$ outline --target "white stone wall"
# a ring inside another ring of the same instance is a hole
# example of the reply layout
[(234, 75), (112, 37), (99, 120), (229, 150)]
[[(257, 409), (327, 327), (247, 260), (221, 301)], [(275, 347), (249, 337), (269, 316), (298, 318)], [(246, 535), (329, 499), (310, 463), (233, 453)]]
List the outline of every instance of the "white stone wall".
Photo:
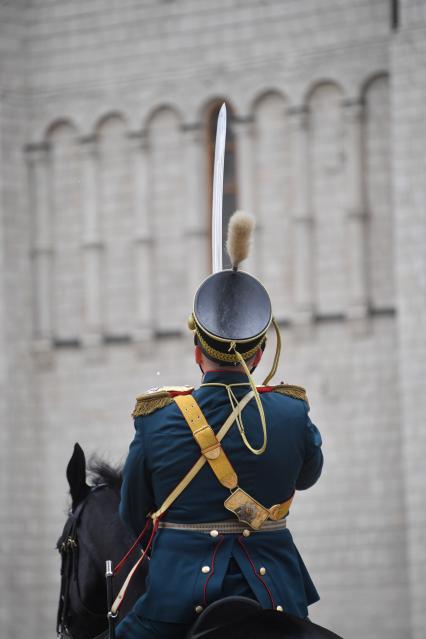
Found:
[(424, 541), (426, 503), (425, 490), (426, 480), (424, 459), (426, 454), (426, 434), (422, 424), (426, 406), (425, 391), (426, 367), (426, 243), (425, 132), (425, 114), (426, 82), (423, 70), (426, 58), (425, 40), (422, 33), (426, 25), (426, 11), (423, 3), (417, 2), (411, 4), (407, 2), (403, 4), (402, 21), (403, 26), (392, 46), (392, 66), (394, 73), (394, 89), (392, 99), (392, 147), (397, 150), (393, 159), (393, 190), (396, 243), (396, 274), (397, 290), (400, 375), (405, 498), (405, 509), (407, 528), (407, 555), (410, 585), (412, 630), (414, 638), (419, 639), (425, 634), (424, 603), (426, 596), (426, 549)]
[[(3, 426), (0, 430), (1, 443), (0, 448), (0, 512), (5, 513), (1, 519), (1, 525), (2, 535), (9, 536), (10, 532), (8, 516), (6, 514), (9, 508), (9, 498), (8, 491), (9, 485), (7, 460), (9, 456), (8, 452), (9, 440), (9, 430), (7, 424), (7, 367), (6, 358), (2, 356), (0, 366), (0, 418)], [(0, 205), (0, 272), (5, 273), (5, 264), (6, 258), (4, 244), (5, 231), (4, 224), (4, 211), (3, 202)], [(6, 312), (5, 304), (2, 302), (0, 306), (0, 348), (4, 354), (6, 346), (5, 333)], [(0, 558), (0, 571), (3, 576), (2, 583), (2, 588), (5, 587), (9, 569), (6, 553), (2, 552)], [(8, 608), (8, 602), (3, 600), (0, 610), (1, 620), (3, 624), (7, 624)], [(1, 277), (0, 282), (1, 289), (0, 290), (1, 299), (4, 300), (5, 296), (5, 286), (4, 277)], [(3, 190), (3, 176), (1, 173), (0, 184), (0, 189)], [(0, 130), (1, 142), (3, 138), (3, 126)], [(1, 115), (3, 115), (3, 104), (1, 104)]]
[[(74, 339), (80, 335), (83, 327), (83, 274), (80, 266), (81, 260), (81, 244), (83, 219), (82, 210), (82, 164), (76, 129), (68, 123), (61, 122), (51, 128), (47, 136), (48, 154), (48, 173), (47, 178), (49, 185), (49, 216), (47, 225), (51, 256), (51, 281), (52, 290), (51, 305), (52, 333), (57, 341), (66, 341)], [(44, 304), (40, 299), (40, 305)]]
[(31, 358), (31, 315), (32, 311), (27, 176), (23, 147), (28, 139), (26, 124), (28, 115), (26, 102), (22, 99), (25, 80), (24, 48), (25, 36), (25, 20), (15, 6), (3, 3), (0, 7), (0, 266), (1, 309), (0, 314), (0, 415), (1, 422), (0, 470), (0, 588), (2, 595), (0, 606), (0, 618), (4, 635), (8, 637), (19, 636), (20, 631), (27, 626), (27, 610), (32, 610), (35, 624), (40, 627), (37, 584), (40, 556), (37, 552), (40, 529), (40, 463), (37, 414), (35, 410), (34, 375)]
[[(205, 120), (209, 105), (220, 97), (227, 100), (235, 113), (238, 204), (257, 215), (256, 251), (248, 264), (270, 290), (276, 315), (283, 323), (284, 351), (278, 378), (307, 387), (314, 419), (324, 435), (325, 473), (319, 485), (296, 499), (290, 527), (322, 596), (311, 616), (347, 637), (418, 639), (423, 635), (424, 559), (422, 500), (424, 445), (422, 431), (425, 347), (424, 144), (423, 3), (400, 3), (400, 31), (391, 32), (391, 3), (386, 0), (326, 1), (320, 4), (307, 0), (136, 2), (38, 0), (0, 6), (3, 54), (0, 58), (0, 194), (0, 346), (5, 354), (0, 363), (0, 413), (7, 427), (2, 430), (1, 467), (2, 590), (7, 590), (0, 612), (6, 639), (52, 636), (59, 583), (59, 561), (53, 547), (65, 518), (66, 494), (65, 469), (74, 441), (113, 460), (123, 459), (133, 432), (130, 415), (135, 395), (152, 385), (198, 383), (198, 371), (191, 361), (191, 336), (184, 329), (195, 289), (209, 269), (209, 209)], [(268, 371), (266, 360), (257, 381)]]
[(98, 155), (97, 172), (99, 222), (102, 251), (102, 276), (100, 284), (101, 294), (102, 322), (104, 333), (109, 336), (116, 337), (128, 334), (133, 324), (134, 308), (134, 291), (132, 250), (132, 235), (134, 230), (132, 164), (127, 135), (127, 123), (121, 115), (114, 114), (105, 117), (96, 127), (96, 133), (98, 140)]
[[(278, 318), (288, 320), (292, 313), (294, 296), (294, 269), (291, 189), (291, 172), (292, 144), (287, 101), (283, 95), (276, 92), (262, 94), (254, 105), (254, 138), (252, 144), (254, 171), (252, 175), (253, 189), (255, 200), (252, 206), (256, 216), (256, 223), (258, 227), (256, 238), (256, 251), (253, 256), (252, 267), (260, 278), (268, 284), (268, 290), (275, 301), (274, 312)], [(267, 259), (270, 254), (276, 255), (276, 260)]]
[(385, 310), (395, 305), (394, 288), (394, 272), (393, 229), (391, 189), (391, 143), (389, 79), (385, 76), (380, 76), (371, 80), (366, 87), (364, 92), (365, 108), (365, 121), (363, 145), (363, 160), (365, 164), (365, 212), (367, 216), (367, 267), (369, 274), (368, 298), (372, 308)]

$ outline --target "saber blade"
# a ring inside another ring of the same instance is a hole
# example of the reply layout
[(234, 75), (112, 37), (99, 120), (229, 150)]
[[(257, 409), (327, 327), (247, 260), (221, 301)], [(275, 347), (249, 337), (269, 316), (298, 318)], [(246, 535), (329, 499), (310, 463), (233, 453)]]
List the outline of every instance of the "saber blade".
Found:
[(226, 135), (227, 116), (225, 103), (223, 103), (218, 116), (216, 135), (214, 163), (213, 186), (212, 213), (212, 271), (215, 273), (222, 270), (222, 215), (223, 193), (223, 185), (224, 163)]

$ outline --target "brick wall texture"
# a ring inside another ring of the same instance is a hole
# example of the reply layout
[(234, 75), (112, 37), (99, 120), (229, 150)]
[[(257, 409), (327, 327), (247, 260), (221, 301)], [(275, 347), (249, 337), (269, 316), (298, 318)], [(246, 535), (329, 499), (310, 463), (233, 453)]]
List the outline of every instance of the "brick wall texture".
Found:
[[(235, 182), (238, 204), (256, 214), (255, 250), (247, 267), (267, 285), (282, 331), (284, 347), (278, 378), (307, 387), (312, 417), (322, 431), (326, 464), (320, 483), (297, 497), (289, 523), (322, 597), (310, 616), (348, 639), (424, 639), (426, 589), (425, 502), (426, 322), (426, 112), (426, 2), (378, 0), (214, 0), (23, 0), (0, 3), (0, 539), (0, 622), (4, 639), (47, 639), (53, 635), (59, 584), (59, 558), (53, 549), (68, 508), (65, 470), (74, 442), (115, 462), (123, 460), (132, 436), (131, 411), (135, 395), (154, 385), (197, 384), (200, 378), (192, 360), (191, 336), (185, 329), (195, 287), (209, 271), (209, 167), (207, 123), (212, 106), (225, 99), (233, 115)], [(267, 352), (256, 379), (260, 382), (272, 355)]]

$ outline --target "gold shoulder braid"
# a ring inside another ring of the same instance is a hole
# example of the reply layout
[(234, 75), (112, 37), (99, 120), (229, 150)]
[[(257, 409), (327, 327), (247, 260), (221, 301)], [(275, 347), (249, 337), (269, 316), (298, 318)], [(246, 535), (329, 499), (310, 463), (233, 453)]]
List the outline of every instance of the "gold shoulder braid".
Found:
[(294, 385), (284, 384), (280, 384), (273, 387), (273, 392), (277, 392), (281, 394), (289, 396), (293, 398), (305, 401), (309, 405), (308, 396), (307, 398), (306, 390), (302, 387)]
[(136, 405), (132, 415), (133, 419), (139, 416), (148, 415), (172, 403), (175, 396), (193, 393), (194, 387), (184, 386), (180, 387), (168, 387), (154, 388), (136, 397)]

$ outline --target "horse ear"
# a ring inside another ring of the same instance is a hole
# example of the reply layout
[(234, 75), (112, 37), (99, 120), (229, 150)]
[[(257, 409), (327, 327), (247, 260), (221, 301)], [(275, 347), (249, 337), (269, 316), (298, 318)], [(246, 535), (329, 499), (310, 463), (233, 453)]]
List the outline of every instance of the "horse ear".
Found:
[(74, 511), (77, 505), (86, 498), (91, 489), (86, 482), (86, 461), (84, 452), (79, 444), (75, 442), (73, 453), (67, 467), (66, 474), (70, 488), (70, 492), (72, 500), (72, 510)]

